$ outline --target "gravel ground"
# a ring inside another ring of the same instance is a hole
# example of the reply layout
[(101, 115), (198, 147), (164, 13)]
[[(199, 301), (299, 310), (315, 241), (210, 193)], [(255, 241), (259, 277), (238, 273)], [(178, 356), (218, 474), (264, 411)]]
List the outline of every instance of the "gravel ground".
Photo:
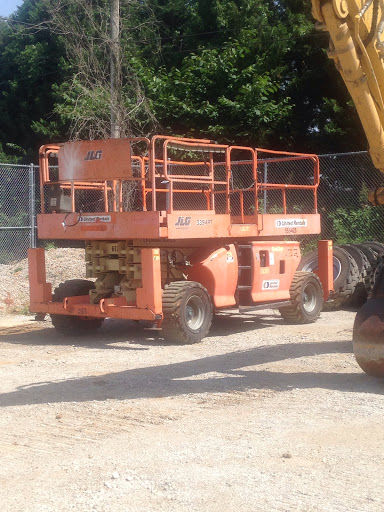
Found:
[[(18, 312), (22, 312), (26, 313), (28, 309), (29, 299), (28, 261), (25, 259), (8, 265), (0, 264), (0, 315)], [(46, 259), (46, 267), (47, 281), (52, 283), (53, 288), (57, 286), (62, 282), (69, 279), (78, 278), (85, 278), (84, 249), (63, 248), (59, 249), (49, 249), (45, 251)]]
[(106, 321), (99, 335), (77, 339), (58, 336), (50, 324), (32, 322), (29, 318), (3, 315), (0, 319), (0, 428), (1, 432), (0, 503), (4, 512), (68, 512), (186, 511), (375, 512), (383, 510), (384, 452), (383, 416), (384, 412), (383, 383), (363, 374), (354, 361), (350, 341), (354, 313), (345, 311), (324, 313), (316, 324), (300, 326), (285, 325), (277, 313), (266, 311), (251, 315), (220, 315), (215, 320), (210, 337), (194, 346), (174, 346), (166, 344), (157, 333), (145, 331), (132, 322)]

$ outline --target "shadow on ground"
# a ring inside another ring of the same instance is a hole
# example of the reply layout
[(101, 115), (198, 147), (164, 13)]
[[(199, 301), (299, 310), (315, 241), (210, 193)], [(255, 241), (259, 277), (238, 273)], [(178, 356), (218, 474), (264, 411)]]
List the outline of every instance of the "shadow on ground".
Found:
[[(106, 319), (102, 328), (94, 334), (77, 337), (73, 336), (64, 336), (56, 332), (48, 323), (46, 327), (41, 327), (41, 323), (1, 328), (0, 343), (30, 346), (56, 346), (60, 345), (102, 349), (125, 350), (147, 350), (146, 346), (157, 345), (169, 346), (174, 344), (167, 343), (162, 337), (161, 331), (147, 329), (142, 325), (132, 321)], [(222, 337), (249, 331), (266, 328), (283, 323), (282, 318), (265, 318), (258, 316), (239, 316), (224, 314), (214, 318), (209, 335)], [(136, 345), (145, 345), (140, 348)], [(124, 342), (124, 345), (117, 345)]]
[(291, 359), (336, 353), (351, 353), (351, 345), (349, 341), (319, 342), (290, 343), (271, 346), (260, 346), (244, 351), (238, 351), (176, 363), (127, 370), (103, 375), (71, 379), (57, 382), (40, 382), (28, 387), (20, 387), (15, 391), (0, 395), (0, 407), (20, 405), (67, 402), (101, 401), (108, 399), (117, 399), (158, 398), (199, 393), (221, 393), (259, 389), (267, 389), (283, 391), (299, 388), (319, 388), (351, 392), (383, 394), (384, 390), (383, 382), (368, 377), (362, 373), (320, 373), (310, 372), (288, 373), (272, 371), (265, 369), (257, 370), (258, 365)]

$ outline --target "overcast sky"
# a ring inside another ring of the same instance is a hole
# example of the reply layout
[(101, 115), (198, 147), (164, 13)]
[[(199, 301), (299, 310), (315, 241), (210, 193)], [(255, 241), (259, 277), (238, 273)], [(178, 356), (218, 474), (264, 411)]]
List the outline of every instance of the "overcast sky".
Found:
[(14, 12), (18, 6), (20, 6), (23, 2), (23, 0), (0, 0), (0, 16), (8, 16)]

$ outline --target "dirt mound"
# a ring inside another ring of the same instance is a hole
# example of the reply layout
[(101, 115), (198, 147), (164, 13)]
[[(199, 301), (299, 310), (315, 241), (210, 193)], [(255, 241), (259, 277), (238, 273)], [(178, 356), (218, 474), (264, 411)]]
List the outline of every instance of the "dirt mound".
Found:
[[(0, 314), (15, 313), (19, 312), (24, 313), (28, 313), (29, 294), (28, 259), (23, 260), (6, 265), (0, 263)], [(54, 288), (67, 279), (81, 278), (85, 277), (84, 249), (70, 248), (46, 249), (46, 265), (47, 281), (51, 283)]]

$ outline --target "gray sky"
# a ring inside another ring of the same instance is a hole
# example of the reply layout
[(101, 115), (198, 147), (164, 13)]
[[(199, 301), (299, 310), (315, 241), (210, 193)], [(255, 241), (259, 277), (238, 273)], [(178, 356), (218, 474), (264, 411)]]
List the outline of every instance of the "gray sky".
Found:
[(18, 6), (20, 6), (23, 2), (23, 0), (0, 0), (0, 16), (8, 16), (14, 12)]

